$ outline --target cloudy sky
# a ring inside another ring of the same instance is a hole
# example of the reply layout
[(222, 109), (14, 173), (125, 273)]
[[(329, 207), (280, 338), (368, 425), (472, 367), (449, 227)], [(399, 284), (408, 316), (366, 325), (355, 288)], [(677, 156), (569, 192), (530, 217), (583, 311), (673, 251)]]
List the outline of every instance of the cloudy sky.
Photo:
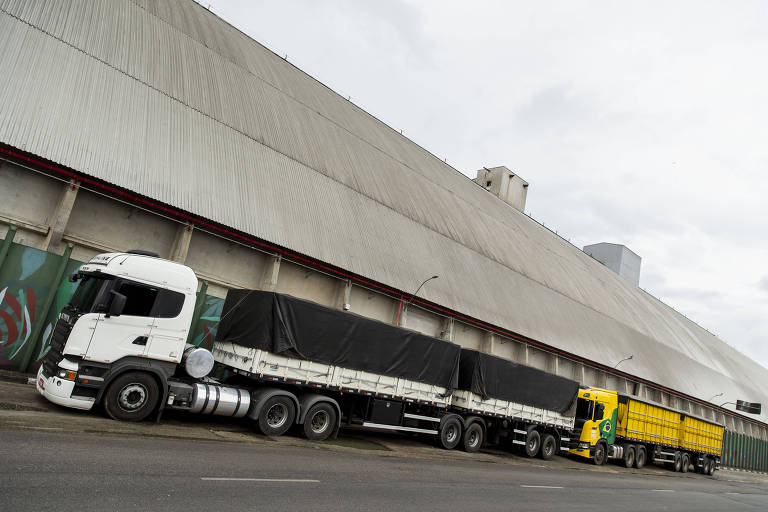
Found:
[(507, 165), (531, 183), (526, 211), (579, 246), (604, 241), (624, 244), (643, 257), (640, 286), (768, 367), (768, 91), (768, 2), (673, 2), (555, 1), (545, 2), (413, 0), (281, 0), (204, 0), (212, 11), (319, 80), (468, 175), (483, 166)]

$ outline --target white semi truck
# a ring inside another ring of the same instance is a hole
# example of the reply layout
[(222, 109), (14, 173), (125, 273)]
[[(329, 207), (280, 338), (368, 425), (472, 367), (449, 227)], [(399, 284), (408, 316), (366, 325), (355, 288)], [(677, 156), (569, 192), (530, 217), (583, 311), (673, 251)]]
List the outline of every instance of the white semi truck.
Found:
[(113, 419), (139, 421), (168, 409), (236, 417), (248, 417), (263, 435), (281, 435), (293, 426), (310, 439), (321, 440), (336, 434), (343, 422), (373, 428), (427, 434), (443, 447), (477, 451), (487, 440), (519, 446), (528, 456), (551, 457), (559, 451), (567, 451), (573, 427), (578, 383), (523, 366), (526, 381), (548, 393), (520, 393), (511, 388), (527, 389), (525, 381), (506, 388), (494, 372), (495, 385), (486, 389), (486, 371), (510, 372), (487, 365), (501, 363), (443, 340), (279, 294), (242, 290), (229, 292), (222, 316), (222, 323), (212, 352), (186, 344), (195, 306), (198, 281), (191, 268), (142, 251), (100, 254), (79, 269), (72, 279), (80, 282), (69, 304), (61, 312), (50, 339), (50, 348), (37, 374), (36, 385), (40, 394), (57, 405), (88, 410), (99, 404)]

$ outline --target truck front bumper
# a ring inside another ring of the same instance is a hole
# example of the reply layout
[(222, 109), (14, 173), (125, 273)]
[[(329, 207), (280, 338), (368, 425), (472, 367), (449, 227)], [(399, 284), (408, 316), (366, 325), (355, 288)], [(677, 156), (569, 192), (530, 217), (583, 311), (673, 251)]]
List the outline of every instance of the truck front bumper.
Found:
[(90, 410), (95, 403), (95, 399), (72, 398), (71, 395), (76, 382), (59, 378), (55, 376), (44, 377), (42, 365), (37, 373), (36, 382), (37, 391), (48, 400), (54, 403), (62, 406), (84, 410)]

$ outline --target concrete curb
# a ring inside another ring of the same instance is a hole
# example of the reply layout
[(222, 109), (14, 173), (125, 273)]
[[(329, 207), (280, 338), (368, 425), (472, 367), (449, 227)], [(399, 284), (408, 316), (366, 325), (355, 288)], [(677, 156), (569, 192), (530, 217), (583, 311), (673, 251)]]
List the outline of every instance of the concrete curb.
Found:
[(26, 373), (11, 370), (0, 370), (0, 380), (21, 383), (25, 384), (30, 383), (31, 378), (34, 383), (35, 375), (36, 374)]

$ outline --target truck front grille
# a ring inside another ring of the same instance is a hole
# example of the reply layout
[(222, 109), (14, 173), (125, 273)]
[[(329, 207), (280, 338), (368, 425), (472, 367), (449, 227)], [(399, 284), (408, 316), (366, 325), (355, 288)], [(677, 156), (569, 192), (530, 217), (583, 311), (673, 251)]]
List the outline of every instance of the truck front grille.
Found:
[(61, 319), (58, 319), (51, 336), (50, 349), (42, 361), (43, 375), (47, 377), (55, 375), (58, 368), (58, 364), (63, 358), (63, 350), (69, 335), (72, 329), (72, 324)]

